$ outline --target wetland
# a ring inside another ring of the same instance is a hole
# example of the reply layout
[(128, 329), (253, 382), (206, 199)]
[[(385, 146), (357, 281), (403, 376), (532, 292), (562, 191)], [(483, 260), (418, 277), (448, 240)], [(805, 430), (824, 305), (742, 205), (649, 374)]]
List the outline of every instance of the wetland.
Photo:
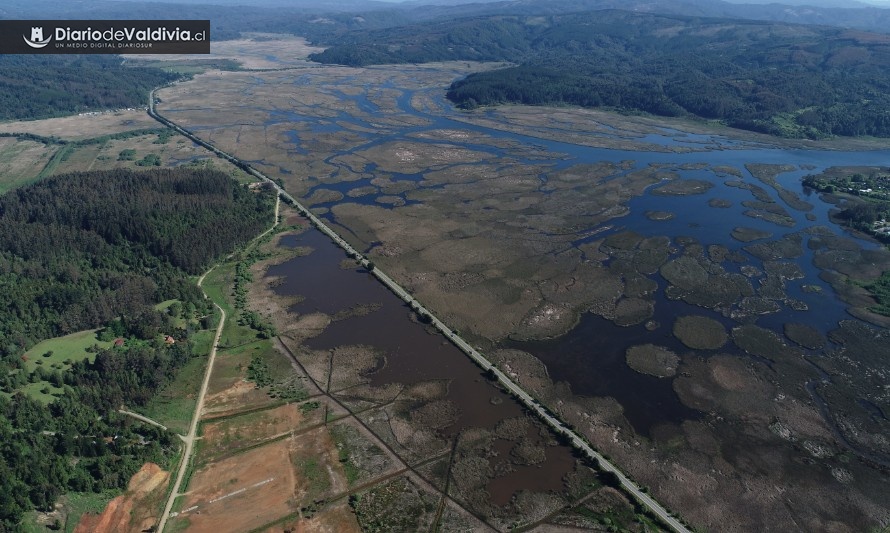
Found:
[[(207, 73), (159, 92), (162, 114), (277, 179), (413, 295), (665, 503), (697, 528), (742, 531), (770, 529), (860, 531), (890, 522), (890, 461), (885, 318), (868, 309), (876, 303), (861, 286), (890, 268), (890, 254), (881, 245), (835, 225), (830, 215), (838, 206), (799, 184), (802, 177), (846, 167), (882, 166), (890, 152), (816, 143), (784, 146), (767, 137), (694, 127), (597, 112), (506, 107), (459, 113), (443, 99), (450, 81), (492, 65), (460, 63), (356, 69), (292, 61), (273, 71)], [(524, 524), (577, 523), (580, 479), (593, 474), (443, 338), (426, 330), (412, 312), (315, 232), (284, 237), (278, 246), (306, 252), (265, 269), (255, 291), (268, 301), (283, 342), (319, 386), (334, 394), (430, 485), (403, 480), (396, 484), (422, 502), (430, 486), (445, 490), (452, 514), (507, 530), (514, 515)], [(604, 487), (588, 502), (608, 500)]]

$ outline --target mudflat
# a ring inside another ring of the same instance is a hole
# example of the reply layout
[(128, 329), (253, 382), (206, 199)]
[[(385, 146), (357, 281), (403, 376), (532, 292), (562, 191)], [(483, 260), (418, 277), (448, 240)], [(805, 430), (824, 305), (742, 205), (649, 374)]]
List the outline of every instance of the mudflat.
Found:
[[(811, 145), (838, 149), (833, 152), (790, 151), (766, 138), (696, 127), (687, 132), (655, 122), (585, 111), (508, 108), (459, 113), (442, 101), (442, 89), (455, 78), (493, 65), (455, 63), (360, 69), (291, 64), (283, 71), (210, 72), (160, 92), (159, 112), (282, 181), (290, 193), (305, 198), (347, 239), (463, 336), (485, 350), (506, 371), (695, 527), (728, 530), (866, 530), (888, 521), (887, 432), (889, 407), (881, 392), (883, 319), (867, 310), (876, 302), (855, 288), (890, 268), (890, 254), (875, 243), (845, 234), (828, 216), (832, 206), (799, 185), (801, 176), (841, 165), (879, 165), (886, 152), (844, 152), (853, 145)], [(432, 416), (408, 417), (382, 382), (392, 356), (373, 343), (325, 345), (325, 331), (349, 331), (332, 317), (338, 310), (363, 303), (346, 284), (330, 292), (348, 304), (332, 311), (300, 309), (292, 293), (286, 306), (296, 326), (283, 338), (315, 381), (331, 386), (353, 410), (378, 407), (372, 423), (397, 429), (429, 420), (450, 420), (454, 407), (434, 396), (423, 400)], [(498, 499), (495, 470), (483, 480), (470, 476), (484, 450), (498, 451), (493, 427), (461, 436), (451, 465), (466, 473), (440, 508), (440, 520), (456, 502), (488, 517), (490, 525), (505, 530)], [(410, 448), (432, 473), (425, 480), (434, 485), (441, 434), (431, 429)], [(423, 507), (426, 500), (414, 481), (404, 480), (385, 488), (409, 495)], [(499, 451), (532, 465), (541, 452), (533, 446)], [(339, 353), (356, 354), (354, 370), (330, 370)], [(560, 508), (540, 499), (523, 506), (530, 521), (538, 510)], [(808, 342), (810, 327), (832, 343)], [(331, 272), (353, 273), (341, 268), (342, 255), (331, 262)], [(370, 501), (364, 517), (377, 516)]]

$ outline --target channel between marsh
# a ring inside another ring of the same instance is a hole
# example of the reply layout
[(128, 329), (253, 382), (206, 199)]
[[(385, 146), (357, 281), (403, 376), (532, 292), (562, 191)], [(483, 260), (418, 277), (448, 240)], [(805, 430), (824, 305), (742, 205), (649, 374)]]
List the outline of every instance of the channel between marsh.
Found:
[(291, 205), (316, 228), (326, 235), (350, 257), (354, 258), (397, 296), (408, 304), (418, 315), (429, 317), (430, 323), (434, 327), (515, 397), (576, 449), (595, 462), (601, 470), (615, 474), (625, 491), (630, 494), (644, 507), (674, 531), (688, 533), (689, 529), (660, 504), (647, 494), (618, 468), (595, 449), (494, 365), (482, 354), (468, 343), (391, 278), (378, 268), (321, 220), (299, 202), (274, 181), (245, 162), (223, 151), (159, 114), (155, 108), (154, 89), (149, 96), (148, 114), (154, 119), (232, 163), (252, 176), (273, 186), (281, 199)]

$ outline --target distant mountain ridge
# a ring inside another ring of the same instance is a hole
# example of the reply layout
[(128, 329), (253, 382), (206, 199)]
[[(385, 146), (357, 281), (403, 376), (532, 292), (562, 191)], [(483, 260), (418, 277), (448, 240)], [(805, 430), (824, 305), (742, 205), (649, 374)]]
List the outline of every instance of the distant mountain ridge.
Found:
[[(784, 3), (739, 4), (718, 0), (516, 0), (471, 3), (463, 0), (420, 0), (398, 3), (370, 0), (310, 0), (302, 1), (276, 0), (260, 0), (250, 7), (242, 4), (248, 0), (188, 0), (173, 8), (174, 0), (164, 0), (149, 2), (138, 0), (93, 0), (88, 3), (63, 0), (5, 0), (0, 7), (0, 19), (27, 18), (43, 19), (48, 18), (174, 19), (191, 18), (212, 20), (211, 39), (233, 39), (241, 32), (287, 32), (305, 36), (317, 44), (330, 44), (347, 31), (380, 29), (427, 21), (502, 14), (523, 15), (546, 15), (565, 14), (607, 9), (618, 9), (646, 13), (729, 18), (828, 25), (890, 33), (890, 9), (864, 5), (854, 0), (843, 7), (830, 7), (835, 0), (788, 0)], [(326, 24), (317, 23), (319, 14), (325, 14)]]
[(516, 0), (456, 5), (450, 2), (445, 5), (424, 5), (429, 3), (424, 0), (417, 0), (415, 8), (408, 10), (409, 15), (418, 21), (459, 16), (476, 16), (500, 14), (531, 15), (562, 14), (611, 9), (648, 13), (731, 18), (768, 21), (827, 25), (881, 32), (890, 32), (890, 9), (872, 6), (854, 1), (841, 3), (833, 0), (791, 0), (787, 2), (735, 3), (718, 0), (628, 0), (557, 0), (542, 2), (535, 0)]
[(735, 127), (790, 137), (822, 137), (832, 135), (863, 135), (890, 136), (890, 36), (846, 29), (743, 20), (607, 10), (566, 15), (500, 15), (473, 17), (346, 34), (333, 46), (309, 57), (316, 61), (356, 66), (392, 63), (417, 63), (448, 60), (509, 61), (518, 67), (472, 75), (451, 85), (448, 97), (465, 108), (502, 103), (561, 104), (612, 108), (670, 116), (691, 116), (720, 120)]

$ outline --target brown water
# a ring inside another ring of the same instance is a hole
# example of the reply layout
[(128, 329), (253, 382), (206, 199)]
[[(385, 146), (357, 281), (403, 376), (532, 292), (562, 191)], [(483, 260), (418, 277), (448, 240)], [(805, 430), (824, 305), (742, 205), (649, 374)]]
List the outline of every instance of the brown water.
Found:
[[(458, 421), (441, 431), (444, 437), (453, 437), (466, 428), (477, 427), (493, 429), (500, 420), (523, 415), (525, 409), (521, 404), (486, 380), (481, 370), (464, 354), (439, 333), (431, 333), (422, 325), (412, 320), (410, 308), (363, 269), (341, 269), (340, 264), (347, 256), (320, 231), (311, 229), (299, 235), (282, 239), (282, 246), (313, 248), (312, 253), (269, 268), (268, 275), (284, 278), (275, 290), (280, 295), (300, 295), (305, 299), (292, 307), (290, 311), (303, 314), (318, 311), (331, 314), (362, 304), (380, 304), (379, 309), (365, 316), (353, 317), (331, 323), (322, 334), (306, 342), (307, 347), (322, 350), (344, 345), (370, 345), (385, 353), (385, 364), (367, 376), (372, 386), (381, 386), (392, 383), (409, 384), (433, 380), (449, 380), (447, 397), (459, 410)], [(563, 477), (574, 468), (574, 460), (570, 447), (558, 446), (546, 448), (546, 460), (539, 465), (529, 466), (514, 465), (512, 472), (491, 481), (488, 488), (493, 503), (504, 506), (517, 491), (562, 491)], [(510, 449), (508, 445), (505, 451), (498, 450), (504, 458)]]
[[(555, 473), (569, 472), (573, 469), (574, 459), (570, 454), (561, 453), (562, 449), (553, 447), (545, 447), (545, 459), (542, 463), (533, 465), (511, 465), (512, 471), (504, 475), (493, 479), (488, 483), (487, 488), (493, 504), (501, 506), (508, 504), (515, 491), (514, 487), (525, 486), (535, 483), (537, 479), (545, 478), (551, 490), (558, 490), (562, 488), (562, 478), (553, 479)], [(515, 443), (504, 439), (497, 439), (494, 444), (494, 448), (499, 458), (503, 457), (506, 462)], [(535, 428), (529, 428), (527, 439), (533, 442), (541, 440)]]

